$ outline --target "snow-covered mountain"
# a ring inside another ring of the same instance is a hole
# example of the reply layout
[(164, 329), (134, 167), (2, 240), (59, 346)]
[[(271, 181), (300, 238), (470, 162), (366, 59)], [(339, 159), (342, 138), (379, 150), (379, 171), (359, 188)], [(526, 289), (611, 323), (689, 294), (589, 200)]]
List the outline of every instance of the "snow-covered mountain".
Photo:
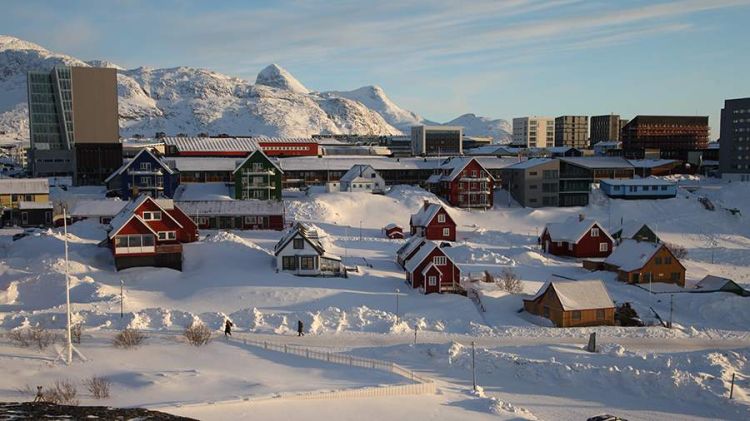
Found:
[(512, 126), (507, 120), (499, 119), (492, 119), (485, 117), (477, 116), (474, 114), (465, 114), (449, 122), (444, 125), (464, 126), (464, 134), (468, 136), (488, 137), (492, 137), (495, 142), (500, 143), (506, 143), (510, 142), (512, 135)]
[[(71, 56), (52, 52), (36, 44), (13, 37), (0, 35), (0, 138), (28, 139), (28, 124), (26, 74), (33, 69), (47, 71), (56, 65), (109, 67), (118, 69), (118, 87), (121, 136), (137, 135), (152, 136), (157, 132), (194, 135), (204, 132), (212, 134), (226, 133), (238, 135), (249, 134), (273, 136), (305, 137), (319, 133), (393, 134), (408, 133), (410, 125), (430, 123), (417, 114), (402, 108), (389, 99), (379, 86), (367, 86), (351, 91), (314, 92), (309, 90), (290, 73), (274, 63), (259, 73), (254, 84), (242, 79), (203, 69), (184, 67), (157, 69), (143, 67), (127, 70), (103, 59), (83, 61)], [(466, 119), (467, 134), (498, 137), (503, 120), (493, 120), (475, 117), (475, 121)]]

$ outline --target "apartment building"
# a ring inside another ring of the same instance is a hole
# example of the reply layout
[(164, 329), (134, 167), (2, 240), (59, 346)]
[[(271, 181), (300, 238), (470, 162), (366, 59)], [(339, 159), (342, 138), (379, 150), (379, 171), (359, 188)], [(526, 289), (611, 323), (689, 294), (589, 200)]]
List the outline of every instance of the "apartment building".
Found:
[(560, 161), (556, 159), (544, 158), (533, 158), (502, 169), (502, 185), (521, 206), (535, 208), (559, 205), (559, 173)]
[(640, 115), (632, 119), (622, 128), (621, 135), (625, 156), (629, 158), (643, 158), (646, 149), (655, 149), (660, 151), (661, 158), (687, 160), (689, 151), (708, 148), (709, 127), (707, 116), (652, 116)]
[(546, 148), (555, 146), (555, 122), (553, 118), (549, 117), (541, 117), (533, 116), (531, 117), (521, 117), (513, 119), (513, 128), (512, 143), (514, 146), (529, 147)]
[(463, 127), (457, 126), (429, 126), (421, 125), (411, 127), (411, 138), (412, 154), (416, 156), (442, 156), (463, 155)]
[(555, 118), (555, 127), (554, 134), (556, 147), (569, 147), (581, 149), (585, 149), (589, 146), (588, 135), (588, 116), (582, 116), (566, 115)]
[(621, 118), (616, 114), (610, 114), (608, 115), (592, 116), (590, 119), (590, 141), (591, 145), (601, 142), (619, 142), (622, 128), (629, 121)]
[(750, 98), (727, 99), (721, 111), (720, 145), (719, 156), (719, 168), (722, 178), (734, 181), (750, 181)]

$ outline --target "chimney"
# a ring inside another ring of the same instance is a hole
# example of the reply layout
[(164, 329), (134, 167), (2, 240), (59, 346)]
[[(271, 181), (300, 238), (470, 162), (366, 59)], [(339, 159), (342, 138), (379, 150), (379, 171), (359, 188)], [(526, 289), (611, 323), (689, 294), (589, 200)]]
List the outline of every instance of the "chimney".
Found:
[(585, 215), (582, 213), (578, 215), (578, 219), (580, 223), (581, 222), (585, 220)]
[(430, 202), (428, 200), (424, 200), (424, 202), (423, 206), (426, 211), (430, 204)]

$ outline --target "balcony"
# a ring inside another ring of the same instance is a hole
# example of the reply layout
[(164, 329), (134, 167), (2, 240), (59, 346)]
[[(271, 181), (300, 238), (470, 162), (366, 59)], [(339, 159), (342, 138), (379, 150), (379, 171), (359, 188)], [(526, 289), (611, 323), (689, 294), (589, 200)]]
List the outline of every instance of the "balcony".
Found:
[(128, 169), (127, 171), (127, 175), (155, 175), (159, 176), (163, 175), (161, 168), (157, 169)]
[(274, 170), (268, 169), (247, 169), (242, 171), (243, 176), (244, 175), (262, 175), (271, 176), (275, 175), (275, 174)]
[(271, 184), (247, 184), (243, 185), (244, 189), (251, 190), (259, 190), (266, 189), (273, 190), (275, 189), (275, 185)]

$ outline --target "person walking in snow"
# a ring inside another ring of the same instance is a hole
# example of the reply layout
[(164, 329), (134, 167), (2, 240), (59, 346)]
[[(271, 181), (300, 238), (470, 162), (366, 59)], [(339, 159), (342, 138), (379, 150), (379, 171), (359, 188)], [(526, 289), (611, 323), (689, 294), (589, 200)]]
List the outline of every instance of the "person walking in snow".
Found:
[(304, 327), (303, 322), (300, 320), (298, 320), (298, 324), (297, 329), (298, 333), (298, 337), (304, 336), (304, 331), (303, 333)]
[(225, 337), (231, 336), (231, 329), (233, 326), (233, 324), (228, 318), (225, 323), (225, 329), (224, 334), (225, 332)]

